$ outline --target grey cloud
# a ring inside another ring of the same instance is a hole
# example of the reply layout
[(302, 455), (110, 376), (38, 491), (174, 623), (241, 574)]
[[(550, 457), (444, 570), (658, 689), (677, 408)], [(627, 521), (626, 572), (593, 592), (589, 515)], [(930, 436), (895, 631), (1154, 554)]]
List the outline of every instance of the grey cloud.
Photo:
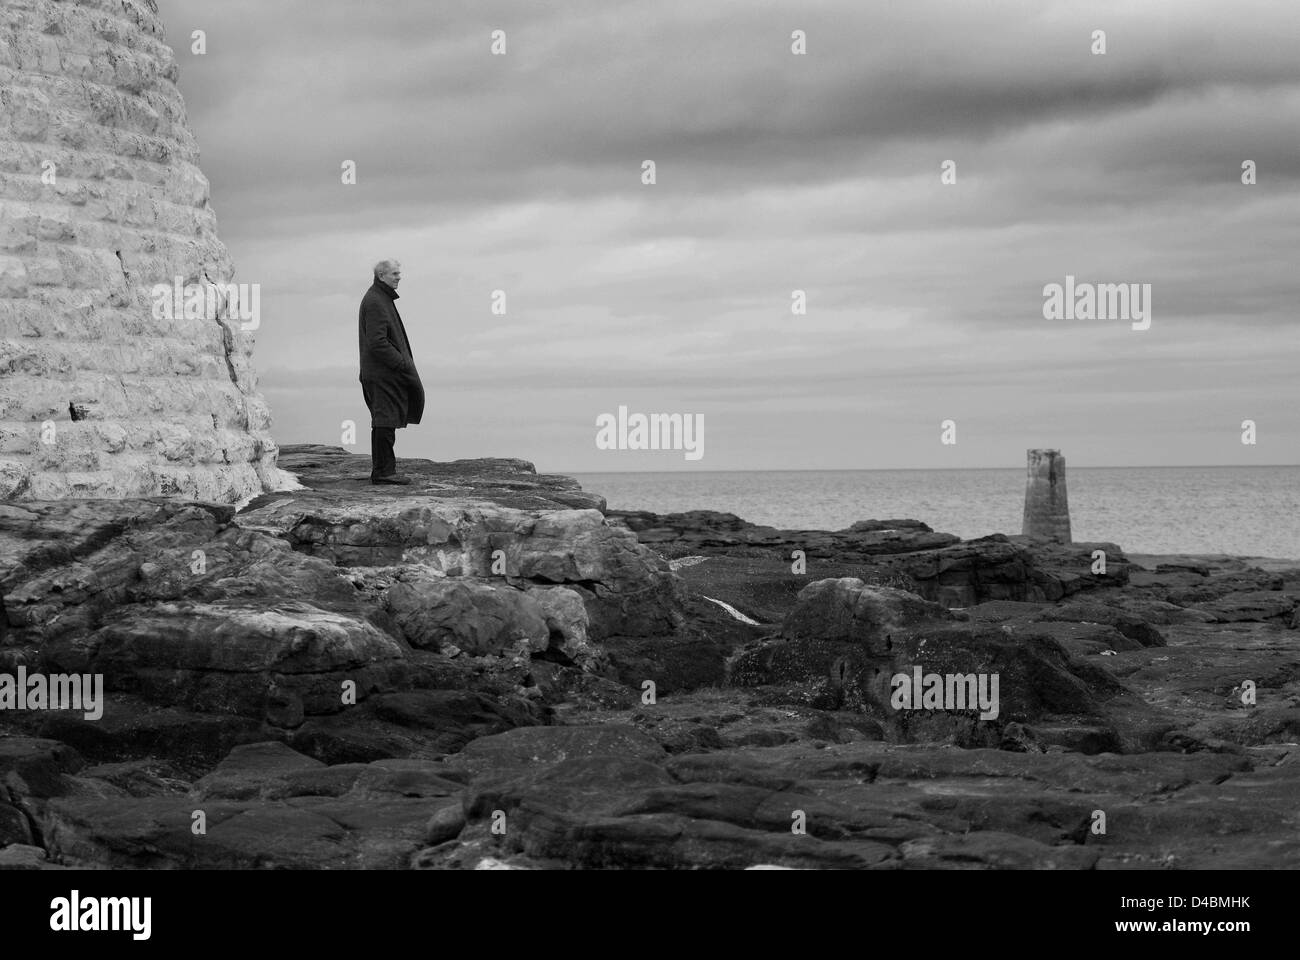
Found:
[[(701, 4), (695, 1), (534, 3), (391, 0), (378, 16), (337, 1), (163, 0), (215, 208), (242, 278), (262, 281), (268, 317), (255, 356), (282, 441), (311, 439), (361, 408), (350, 357), (356, 304), (377, 255), (402, 256), (409, 271), (402, 304), (434, 402), (456, 412), (439, 437), (473, 423), (509, 454), (540, 448), (577, 463), (590, 452), (573, 445), (584, 406), (631, 394), (714, 405), (765, 464), (792, 450), (814, 462), (837, 462), (844, 411), (867, 404), (891, 412), (875, 426), (907, 452), (913, 412), (928, 422), (932, 403), (976, 410), (1017, 430), (1093, 431), (1096, 409), (1120, 405), (1099, 390), (1182, 411), (1190, 426), (1161, 456), (1194, 463), (1209, 405), (1233, 401), (1277, 412), (1296, 407), (1295, 277), (1300, 79), (1293, 60), (1300, 5), (1238, 0), (1229, 17), (1218, 2), (1105, 2)], [(1084, 280), (1152, 282), (1158, 312), (1149, 334), (1043, 321), (1040, 289), (1070, 272)], [(1144, 419), (1110, 421), (1116, 449), (1136, 448)], [(486, 294), (499, 285), (510, 288), (512, 317), (487, 318)], [(209, 30), (209, 55), (191, 58), (181, 41), (196, 24)], [(488, 31), (509, 30), (511, 56), (487, 57)], [(792, 58), (787, 47), (793, 27), (807, 29), (812, 56)], [(1111, 51), (1102, 59), (1087, 54), (1089, 30), (1106, 28)], [(808, 289), (810, 317), (789, 316), (789, 291)], [(958, 160), (959, 187), (941, 186), (938, 163)], [(660, 163), (653, 190), (637, 181), (642, 158)], [(1239, 185), (1241, 159), (1258, 161), (1259, 185)], [(343, 158), (359, 162), (358, 187), (338, 183)]]

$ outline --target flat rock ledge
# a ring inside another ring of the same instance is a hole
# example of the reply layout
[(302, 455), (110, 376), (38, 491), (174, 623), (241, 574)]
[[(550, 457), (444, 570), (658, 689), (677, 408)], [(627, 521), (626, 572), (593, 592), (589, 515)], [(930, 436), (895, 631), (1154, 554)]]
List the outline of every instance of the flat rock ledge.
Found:
[[(412, 486), (374, 486), (369, 483), (370, 456), (349, 453), (341, 447), (306, 444), (281, 446), (278, 461), (279, 467), (294, 474), (313, 496), (328, 500), (331, 495), (385, 499), (414, 497), (457, 498), (519, 509), (605, 509), (605, 498), (582, 490), (578, 482), (566, 476), (539, 474), (531, 462), (514, 458), (487, 458), (441, 462), (403, 458), (399, 462), (400, 472), (412, 480)], [(284, 497), (287, 493), (270, 493), (252, 500), (252, 510)]]

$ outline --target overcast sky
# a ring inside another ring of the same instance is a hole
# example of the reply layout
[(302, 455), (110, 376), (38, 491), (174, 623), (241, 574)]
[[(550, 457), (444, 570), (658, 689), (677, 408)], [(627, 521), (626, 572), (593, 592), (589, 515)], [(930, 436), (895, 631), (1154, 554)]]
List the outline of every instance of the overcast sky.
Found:
[[(377, 258), (403, 262), (400, 307), (428, 396), (424, 423), (398, 433), (398, 456), (520, 456), (549, 471), (1023, 466), (1026, 447), (1059, 446), (1072, 466), (1300, 463), (1300, 3), (1257, 0), (927, 2), (707, 0), (393, 0), (370, 6), (331, 0), (159, 0), (220, 226), (241, 280), (263, 285), (255, 361), (280, 442), (340, 443), (340, 422), (355, 419), (363, 454), (370, 429), (357, 378), (356, 310)], [(622, 405), (632, 412), (704, 415), (704, 456), (596, 449), (596, 417)], [(1044, 320), (1044, 285), (1077, 281), (1151, 284), (1151, 329), (1136, 331), (1126, 319)], [(792, 290), (807, 291), (807, 315), (791, 315)], [(1258, 444), (1241, 444), (1241, 421), (1257, 422)], [(207, 54), (190, 53), (192, 30), (207, 31)], [(494, 289), (506, 290), (508, 315), (490, 312)], [(357, 162), (358, 185), (341, 184), (343, 161)], [(491, 55), (491, 31), (505, 31), (507, 54)], [(792, 31), (806, 31), (807, 55), (791, 54)], [(1257, 185), (1242, 185), (1242, 161), (1257, 163)], [(956, 421), (956, 445), (940, 443), (943, 420)], [(643, 160), (656, 162), (657, 184), (641, 184)], [(1106, 31), (1106, 54), (1092, 54), (1094, 30)], [(940, 182), (946, 160), (956, 163), (956, 184)]]

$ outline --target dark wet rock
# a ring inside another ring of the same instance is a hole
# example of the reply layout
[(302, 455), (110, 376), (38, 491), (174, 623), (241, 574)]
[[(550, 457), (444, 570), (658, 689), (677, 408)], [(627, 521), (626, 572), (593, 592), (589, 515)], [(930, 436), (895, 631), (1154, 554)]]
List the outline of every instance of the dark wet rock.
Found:
[(1166, 645), (1164, 635), (1141, 616), (1103, 603), (1094, 601), (1066, 603), (1044, 610), (1038, 619), (1044, 622), (1065, 622), (1103, 624), (1114, 627), (1119, 633), (1145, 647), (1157, 647)]
[(433, 758), (456, 752), (475, 739), (509, 730), (516, 726), (550, 722), (550, 707), (516, 693), (463, 690), (415, 690), (377, 695), (336, 715), (310, 718), (285, 739), (296, 750), (330, 764), (375, 761), (387, 758)]
[(1001, 630), (1011, 638), (1024, 638), (1029, 642), (1034, 642), (1035, 638), (1050, 638), (1076, 657), (1088, 657), (1096, 655), (1141, 649), (1143, 645), (1139, 641), (1129, 638), (1114, 627), (1100, 623), (1010, 619), (1002, 623)]
[[(540, 477), (523, 461), (401, 462), (411, 487), (370, 487), (367, 459), (326, 447), (287, 448), (281, 465), (300, 470), (308, 489), (270, 494), (242, 509), (151, 500), (0, 505), (0, 673), (18, 666), (104, 671), (109, 693), (99, 721), (75, 711), (0, 713), (0, 868), (591, 868), (1114, 869), (1134, 867), (1284, 867), (1296, 863), (1294, 742), (1300, 735), (1300, 659), (1295, 655), (1300, 568), (1258, 558), (1125, 556), (1115, 543), (1065, 544), (997, 535), (964, 542), (912, 520), (862, 521), (843, 531), (779, 531), (708, 511), (669, 515), (610, 510), (567, 478)], [(926, 673), (999, 674), (999, 717), (980, 720), (977, 710), (893, 710), (887, 681), (918, 666)], [(1107, 814), (1107, 833), (1089, 830), (1097, 810)], [(1092, 572), (1097, 550), (1106, 553), (1106, 574)]]
[[(779, 636), (747, 647), (731, 661), (730, 682), (743, 686), (784, 686), (796, 701), (824, 709), (846, 709), (866, 713), (883, 721), (894, 738), (955, 735), (959, 742), (1002, 742), (1002, 726), (1011, 721), (1031, 721), (1057, 715), (1101, 715), (1104, 701), (1124, 691), (1110, 674), (1074, 660), (1058, 642), (1031, 624), (1022, 635), (986, 623), (958, 621), (949, 610), (899, 590), (871, 586), (855, 579), (816, 582), (804, 589)], [(973, 702), (957, 710), (897, 709), (893, 706), (891, 680), (900, 674), (910, 677), (918, 667), (923, 674), (999, 676), (997, 715), (978, 720), (981, 709)]]
[[(601, 710), (596, 724), (523, 730), (485, 738), (455, 763), (416, 760), (322, 766), (273, 744), (243, 748), (202, 782), (227, 783), (239, 802), (212, 795), (173, 809), (156, 801), (69, 796), (50, 801), (40, 822), (59, 861), (208, 867), (515, 866), (730, 868), (761, 866), (908, 869), (1088, 868), (1119, 865), (1208, 864), (1236, 847), (1207, 848), (1204, 831), (1228, 830), (1256, 856), (1289, 856), (1285, 843), (1270, 854), (1240, 830), (1242, 808), (1257, 812), (1266, 833), (1283, 836), (1293, 789), (1276, 760), (1206, 751), (1125, 756), (968, 750), (863, 740), (815, 746), (803, 736), (774, 747), (720, 747), (669, 756), (653, 734), (692, 724), (727, 731), (766, 715), (780, 725), (781, 710), (751, 707), (737, 692), (688, 694), (636, 708), (633, 727), (614, 722), (626, 712)], [(192, 837), (187, 812), (200, 806), (208, 816), (208, 837)], [(1086, 830), (1098, 808), (1109, 815), (1109, 833), (1099, 838)], [(783, 730), (801, 731), (819, 712), (792, 716)], [(275, 830), (296, 832), (296, 845), (270, 836)], [(1039, 725), (1033, 737), (1054, 740), (1055, 731)], [(1198, 806), (1186, 807), (1178, 797), (1199, 795)], [(799, 815), (807, 834), (790, 831)]]
[(1168, 562), (1156, 564), (1155, 573), (1160, 574), (1169, 574), (1192, 573), (1200, 577), (1208, 577), (1211, 571), (1208, 565), (1188, 561), (1186, 562)]
[(555, 763), (563, 760), (596, 757), (616, 757), (654, 761), (662, 760), (667, 754), (653, 738), (632, 726), (623, 724), (609, 724), (599, 726), (535, 727), (521, 728), (471, 741), (455, 758), (455, 764), (473, 770), (488, 768), (495, 770)]
[(458, 798), (465, 786), (444, 764), (432, 760), (408, 758), (399, 759), (390, 758), (363, 764), (358, 763), (335, 765), (287, 772), (281, 786), (274, 784), (262, 791), (269, 800), (298, 796), (336, 796), (351, 795), (357, 798), (392, 799), (397, 797), (414, 798)]
[(419, 648), (438, 650), (450, 645), (471, 655), (497, 654), (522, 641), (531, 649), (539, 652), (548, 649), (550, 632), (541, 605), (527, 594), (506, 584), (479, 581), (462, 577), (448, 578), (444, 577), (411, 584), (399, 582), (386, 593), (386, 603), (408, 642)]
[(0, 737), (0, 781), (12, 801), (25, 797), (47, 798), (61, 795), (68, 791), (68, 777), (84, 767), (84, 760), (74, 749), (58, 741), (42, 738), (20, 737)]
[[(346, 832), (336, 821), (292, 808), (251, 807), (233, 803), (203, 803), (201, 810), (195, 801), (182, 798), (150, 798), (126, 804), (100, 800), (70, 800), (51, 803), (45, 817), (46, 849), (69, 864), (99, 863), (118, 868), (155, 869), (171, 867), (245, 868), (343, 867)], [(205, 817), (207, 834), (199, 836), (193, 832), (196, 810)]]
[(1220, 599), (1232, 594), (1283, 590), (1284, 578), (1279, 574), (1257, 569), (1245, 569), (1214, 573), (1203, 581), (1170, 590), (1166, 597), (1167, 601), (1186, 606)]
[(640, 686), (634, 686), (558, 663), (535, 659), (530, 662), (525, 682), (530, 683), (540, 691), (543, 701), (548, 705), (575, 703), (591, 706), (630, 708), (639, 700)]
[[(407, 866), (412, 855), (425, 844), (433, 820), (441, 817), (443, 835), (450, 831), (448, 809), (461, 809), (464, 784), (441, 775), (445, 769), (434, 762), (396, 760), (328, 767), (274, 742), (238, 748), (208, 775), (197, 782), (190, 796), (122, 799), (63, 798), (46, 803), (40, 816), (50, 853), (71, 864), (96, 863), (135, 868), (280, 869), (390, 869)], [(202, 813), (206, 831), (194, 830), (196, 812)]]
[(184, 778), (183, 773), (175, 769), (170, 762), (152, 759), (99, 764), (81, 770), (79, 776), (107, 781), (133, 797), (152, 797), (183, 794), (189, 791), (190, 785)]
[(13, 844), (20, 844), (29, 845), (33, 843), (33, 837), (27, 817), (20, 809), (6, 802), (0, 801), (0, 848)]
[(1101, 725), (1092, 725), (1061, 722), (1063, 723), (1035, 723), (1030, 730), (1035, 740), (1045, 746), (1058, 746), (1068, 751), (1092, 756), (1103, 753), (1120, 753), (1123, 749), (1121, 739), (1113, 728)]
[[(734, 751), (677, 757), (667, 763), (666, 768), (674, 781), (684, 783), (729, 783), (744, 784), (774, 792), (791, 790), (799, 781), (798, 774), (788, 768), (788, 755), (773, 756), (751, 750), (747, 751)], [(862, 764), (856, 774), (868, 780), (874, 779), (877, 764)]]
[(1112, 607), (1134, 615), (1153, 625), (1214, 622), (1215, 616), (1193, 608), (1182, 607), (1162, 600), (1146, 599), (1138, 597), (1125, 596), (1112, 600)]
[(436, 808), (426, 824), (424, 842), (430, 845), (436, 845), (455, 839), (465, 827), (467, 821), (461, 800), (456, 798)]
[(43, 848), (19, 843), (14, 844), (0, 848), (0, 870), (25, 870), (64, 869), (48, 863), (46, 852)]
[(542, 709), (520, 697), (492, 697), (473, 691), (443, 690), (421, 690), (378, 695), (371, 706), (375, 716), (403, 726), (434, 731), (444, 734), (452, 730), (458, 731), (464, 742), (502, 732), (515, 727), (535, 724), (545, 716)]
[(217, 761), (237, 744), (265, 740), (267, 735), (263, 724), (248, 718), (225, 714), (202, 714), (179, 708), (159, 708), (128, 694), (107, 697), (103, 717), (91, 722), (78, 713), (54, 712), (35, 720), (37, 734), (66, 743), (88, 760), (99, 762), (123, 762), (144, 757), (163, 757), (182, 769), (201, 769)]
[(552, 658), (577, 665), (585, 670), (596, 670), (603, 667), (605, 660), (604, 652), (599, 645), (590, 642), (590, 619), (582, 593), (565, 587), (529, 585), (526, 589), (527, 596), (538, 604), (546, 629), (547, 643), (544, 649)]
[(1101, 851), (1071, 844), (1048, 845), (1031, 838), (989, 830), (961, 836), (930, 837), (908, 841), (900, 847), (904, 869), (924, 869), (947, 868), (963, 869), (1064, 870), (1092, 870), (1101, 856)]
[(1133, 586), (1142, 588), (1149, 596), (1181, 606), (1190, 606), (1201, 602), (1215, 600), (1232, 593), (1282, 590), (1285, 579), (1281, 573), (1252, 566), (1239, 558), (1222, 557), (1218, 558), (1207, 558), (1201, 563), (1178, 564), (1156, 563), (1154, 571), (1147, 569), (1134, 573), (1131, 582)]
[[(969, 607), (992, 601), (1048, 603), (1084, 593), (1122, 587), (1127, 581), (1131, 567), (1118, 546), (1108, 543), (1064, 545), (1030, 538), (996, 535), (960, 543), (953, 538), (917, 549), (864, 554), (827, 548), (820, 557), (808, 552), (803, 569), (791, 562), (790, 542), (782, 541), (778, 551), (713, 545), (706, 538), (690, 548), (703, 555), (687, 566), (683, 560), (677, 571), (687, 587), (700, 595), (725, 601), (753, 619), (769, 624), (781, 621), (808, 582), (852, 576), (877, 585), (899, 588), (949, 607)], [(1107, 551), (1106, 574), (1092, 574), (1094, 549)], [(650, 538), (646, 543), (670, 555), (668, 548)]]
[(1224, 594), (1213, 600), (1199, 600), (1190, 602), (1189, 606), (1213, 617), (1215, 622), (1223, 623), (1244, 622), (1276, 622), (1295, 627), (1294, 616), (1298, 604), (1295, 598), (1284, 593), (1272, 591), (1254, 591), (1250, 592), (1236, 592)]
[(1053, 604), (1006, 601), (990, 601), (965, 609), (966, 613), (974, 620), (1002, 624), (1005, 631), (1012, 635), (1049, 635), (1075, 655), (1088, 656), (1107, 652), (1126, 651), (1165, 644), (1164, 636), (1153, 624), (1182, 620), (1169, 611), (1184, 613), (1183, 608), (1165, 605), (1168, 609), (1142, 608), (1139, 601), (1125, 601), (1125, 605), (1094, 599)]
[(242, 800), (258, 796), (269, 782), (282, 781), (286, 776), (304, 771), (312, 771), (326, 767), (321, 762), (294, 751), (283, 743), (273, 741), (237, 747), (210, 773), (196, 782), (195, 787), (202, 799)]
[(812, 560), (831, 557), (851, 562), (886, 554), (902, 553), (944, 546), (957, 542), (959, 538), (949, 534), (935, 532), (924, 523), (914, 520), (862, 520), (843, 530), (830, 532), (817, 530), (780, 530), (747, 522), (733, 514), (705, 510), (659, 515), (647, 511), (605, 510), (606, 516), (625, 525), (637, 534), (640, 541), (668, 555), (679, 557), (698, 552), (723, 552), (731, 556), (790, 556), (796, 549)]
[(1035, 752), (1040, 753), (1045, 752), (1045, 746), (1038, 736), (1036, 730), (1017, 721), (1010, 721), (1003, 726), (1000, 734), (999, 749), (1007, 751), (1026, 753)]
[[(879, 561), (877, 567), (908, 578), (914, 586), (907, 587), (923, 597), (953, 607), (967, 607), (990, 600), (1055, 601), (1084, 591), (1114, 587), (1126, 583), (1130, 567), (1119, 547), (1109, 543), (1086, 543), (1064, 544), (1027, 537), (1009, 537), (997, 534), (925, 552), (900, 555)], [(1093, 551), (1107, 552), (1106, 574), (1092, 574)]]
[(639, 694), (647, 681), (653, 682), (660, 694), (718, 686), (726, 681), (726, 662), (736, 647), (767, 632), (761, 625), (749, 624), (738, 620), (718, 605), (697, 596), (686, 598), (682, 609), (689, 622), (685, 630), (673, 635), (608, 638), (602, 642), (601, 649), (608, 657), (612, 677)]
[[(309, 600), (326, 609), (359, 614), (355, 589), (332, 565), (297, 554), (283, 540), (231, 526), (231, 508), (199, 504), (160, 503), (153, 501), (63, 501), (54, 503), (32, 503), (0, 513), (0, 585), (11, 630), (9, 642), (39, 644), (49, 639), (78, 636), (99, 626), (106, 614), (134, 604), (187, 599), (196, 602), (275, 598)], [(86, 536), (64, 540), (64, 530), (82, 522), (91, 528)]]
[[(921, 803), (922, 809), (945, 812), (967, 821), (977, 831), (1023, 830), (1028, 826), (1029, 839), (1048, 845), (1067, 843), (1082, 844), (1087, 835), (1092, 813), (1091, 804), (1081, 799), (1060, 799), (1053, 797), (1026, 797), (1004, 798), (965, 795), (929, 797)], [(941, 845), (953, 853), (962, 849), (961, 843), (950, 844), (951, 838), (945, 838)], [(1003, 839), (998, 845), (1004, 854), (1007, 848), (1015, 849), (1020, 845)], [(1095, 862), (1099, 852), (1092, 850), (1088, 862)], [(992, 841), (993, 837), (981, 833), (982, 840)], [(1012, 864), (1002, 861), (1002, 866)], [(983, 855), (974, 859), (984, 860)]]
[[(1191, 624), (1168, 627), (1169, 645), (1135, 654), (1120, 654), (1111, 668), (1122, 673), (1125, 685), (1142, 692), (1147, 703), (1171, 717), (1171, 728), (1183, 736), (1203, 742), (1220, 741), (1249, 745), (1287, 740), (1291, 713), (1300, 699), (1300, 664), (1295, 657), (1295, 632), (1276, 624), (1235, 623), (1231, 624)], [(1245, 679), (1256, 685), (1254, 706), (1243, 703)]]
[(397, 641), (364, 620), (326, 611), (299, 600), (256, 604), (236, 601), (207, 604), (185, 601), (123, 609), (104, 619), (104, 626), (84, 638), (54, 640), (41, 651), (51, 672), (103, 674), (106, 690), (140, 695), (156, 704), (181, 705), (198, 712), (232, 713), (288, 727), (299, 726), (305, 715), (335, 712), (343, 708), (342, 685), (351, 680), (362, 698), (374, 687), (397, 684), (404, 651)]
[(832, 743), (845, 743), (863, 739), (872, 740), (883, 740), (885, 736), (885, 727), (880, 721), (848, 712), (828, 712), (818, 711), (805, 727), (804, 732), (807, 737)]
[(727, 743), (714, 724), (707, 722), (707, 718), (684, 716), (675, 710), (659, 708), (657, 704), (632, 713), (631, 723), (649, 735), (669, 754), (697, 753), (726, 747)]
[(992, 600), (964, 608), (959, 608), (973, 620), (997, 623), (1013, 620), (1033, 623), (1043, 611), (1051, 608), (1048, 604), (1041, 602), (1013, 601), (1009, 600)]
[(664, 694), (722, 684), (726, 678), (726, 660), (732, 651), (731, 645), (718, 642), (709, 636), (689, 636), (666, 639), (617, 637), (605, 642), (604, 647), (619, 682), (636, 692), (642, 690), (647, 681), (654, 683), (658, 691)]
[[(867, 868), (883, 866), (894, 856), (889, 845), (853, 835), (862, 829), (863, 817), (852, 808), (822, 801), (805, 794), (776, 794), (764, 789), (729, 783), (674, 784), (663, 768), (643, 760), (617, 757), (565, 759), (538, 773), (528, 773), (475, 788), (465, 805), (472, 824), (504, 815), (506, 849), (541, 861), (560, 860), (589, 867), (695, 867), (736, 868), (765, 863), (811, 867)], [(805, 819), (807, 833), (795, 834), (791, 828), (797, 814)]]
[(797, 598), (795, 606), (784, 619), (780, 635), (787, 640), (836, 643), (845, 642), (862, 644), (872, 656), (886, 656), (889, 652), (889, 636), (896, 631), (903, 631), (929, 621), (950, 621), (960, 619), (946, 608), (899, 589), (873, 586), (854, 578), (815, 581), (803, 589)]

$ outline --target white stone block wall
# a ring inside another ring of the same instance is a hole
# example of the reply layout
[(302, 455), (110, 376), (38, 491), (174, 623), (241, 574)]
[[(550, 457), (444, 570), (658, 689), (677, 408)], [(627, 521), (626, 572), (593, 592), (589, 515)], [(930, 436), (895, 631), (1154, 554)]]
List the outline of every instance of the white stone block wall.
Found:
[(258, 394), (251, 359), (253, 333), (220, 312), (211, 319), (155, 319), (151, 294), (154, 284), (235, 282), (233, 266), (221, 240), (177, 83), (178, 68), (152, 0), (5, 0), (0, 6), (0, 499), (112, 498), (163, 495), (234, 503), (281, 484), (267, 406)]

